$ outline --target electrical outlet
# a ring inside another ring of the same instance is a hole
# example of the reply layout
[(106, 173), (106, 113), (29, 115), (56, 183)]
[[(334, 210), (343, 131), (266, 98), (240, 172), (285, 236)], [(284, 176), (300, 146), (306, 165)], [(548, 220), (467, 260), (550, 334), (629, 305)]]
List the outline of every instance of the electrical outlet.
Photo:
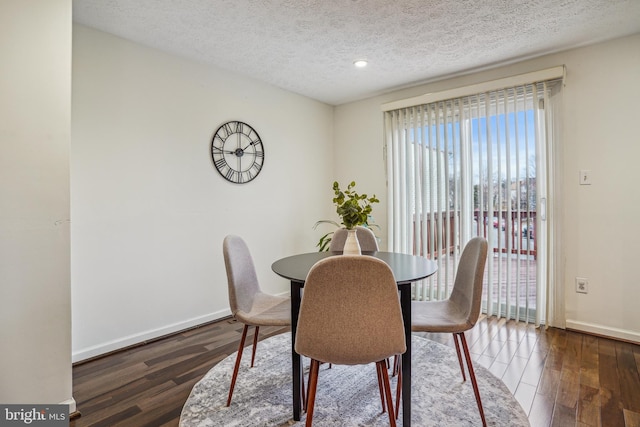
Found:
[(582, 293), (587, 294), (588, 292), (588, 281), (586, 278), (576, 277), (575, 281), (576, 283), (576, 292), (578, 293)]

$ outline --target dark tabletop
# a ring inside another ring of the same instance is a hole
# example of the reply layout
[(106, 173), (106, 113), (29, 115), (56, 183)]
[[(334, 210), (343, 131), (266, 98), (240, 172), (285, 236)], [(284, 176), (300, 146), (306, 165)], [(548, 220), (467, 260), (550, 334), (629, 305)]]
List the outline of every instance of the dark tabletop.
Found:
[[(398, 284), (408, 283), (425, 278), (433, 274), (437, 269), (436, 263), (423, 257), (399, 253), (375, 251), (377, 252), (363, 252), (363, 256), (373, 256), (386, 262), (391, 268)], [(306, 279), (308, 273), (312, 266), (320, 260), (330, 256), (339, 256), (342, 252), (313, 252), (303, 254), (295, 255), (278, 260), (272, 264), (272, 270), (277, 274), (292, 281), (303, 283)]]

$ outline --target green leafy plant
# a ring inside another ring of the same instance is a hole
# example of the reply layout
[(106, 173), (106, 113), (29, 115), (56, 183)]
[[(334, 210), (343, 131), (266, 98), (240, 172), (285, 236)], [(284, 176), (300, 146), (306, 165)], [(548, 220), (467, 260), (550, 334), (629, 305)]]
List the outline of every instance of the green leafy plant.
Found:
[[(377, 225), (371, 223), (372, 204), (380, 202), (374, 194), (371, 198), (366, 194), (359, 194), (353, 189), (356, 185), (355, 181), (350, 182), (345, 191), (341, 190), (338, 182), (333, 182), (333, 188), (335, 197), (332, 200), (336, 207), (336, 212), (342, 221), (341, 224), (347, 229), (352, 229), (358, 226), (364, 226), (368, 227)], [(316, 246), (322, 251), (328, 250), (333, 230), (321, 237)], [(327, 223), (339, 228), (340, 224), (331, 220), (319, 220), (314, 226), (314, 230), (320, 224)]]
[(372, 211), (371, 203), (378, 203), (379, 201), (375, 196), (369, 197), (365, 194), (360, 195), (353, 189), (356, 184), (353, 180), (344, 191), (341, 190), (338, 182), (333, 182), (333, 188), (335, 196), (332, 201), (336, 206), (336, 212), (342, 219), (342, 224), (348, 229), (352, 229), (359, 225), (367, 224), (368, 218)]

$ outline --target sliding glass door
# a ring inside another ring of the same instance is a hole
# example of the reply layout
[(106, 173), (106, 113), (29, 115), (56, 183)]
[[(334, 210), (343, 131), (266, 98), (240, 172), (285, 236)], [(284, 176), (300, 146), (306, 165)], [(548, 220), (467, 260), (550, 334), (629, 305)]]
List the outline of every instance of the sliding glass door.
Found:
[(547, 275), (547, 233), (546, 214), (549, 171), (548, 131), (545, 107), (552, 83), (545, 82), (514, 87), (385, 112), (386, 146), (389, 177), (390, 225), (389, 240), (390, 250), (417, 254), (437, 260), (440, 269), (437, 276), (414, 286), (414, 299), (433, 300), (446, 298), (451, 291), (458, 260), (465, 243), (474, 236), (484, 236), (489, 241), (490, 253), (485, 275), (483, 309), (487, 314), (544, 324)]

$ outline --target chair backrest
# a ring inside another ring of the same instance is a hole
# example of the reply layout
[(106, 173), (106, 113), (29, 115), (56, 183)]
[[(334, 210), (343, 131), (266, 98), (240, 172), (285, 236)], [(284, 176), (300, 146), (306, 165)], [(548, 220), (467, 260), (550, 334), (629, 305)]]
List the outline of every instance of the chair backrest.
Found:
[(250, 312), (253, 303), (255, 295), (261, 291), (252, 257), (246, 244), (242, 238), (234, 235), (227, 235), (223, 242), (223, 252), (227, 274), (229, 301), (231, 311), (234, 316), (239, 311)]
[[(356, 226), (356, 234), (361, 250), (365, 252), (374, 251), (378, 251), (378, 246), (376, 237), (372, 230), (366, 227), (360, 226)], [(339, 228), (332, 236), (330, 244), (329, 251), (342, 251), (346, 242), (347, 234), (347, 230), (343, 228)]]
[(298, 320), (295, 348), (298, 353), (322, 362), (351, 365), (376, 362), (406, 351), (404, 328), (396, 281), (390, 268), (384, 261), (368, 256), (344, 255), (325, 258), (314, 265), (309, 272), (305, 284)]
[(478, 319), (480, 314), (482, 297), (483, 280), (488, 248), (487, 240), (482, 237), (474, 237), (466, 245), (459, 261), (454, 284), (450, 299), (464, 314), (467, 319), (470, 328), (474, 326)]

